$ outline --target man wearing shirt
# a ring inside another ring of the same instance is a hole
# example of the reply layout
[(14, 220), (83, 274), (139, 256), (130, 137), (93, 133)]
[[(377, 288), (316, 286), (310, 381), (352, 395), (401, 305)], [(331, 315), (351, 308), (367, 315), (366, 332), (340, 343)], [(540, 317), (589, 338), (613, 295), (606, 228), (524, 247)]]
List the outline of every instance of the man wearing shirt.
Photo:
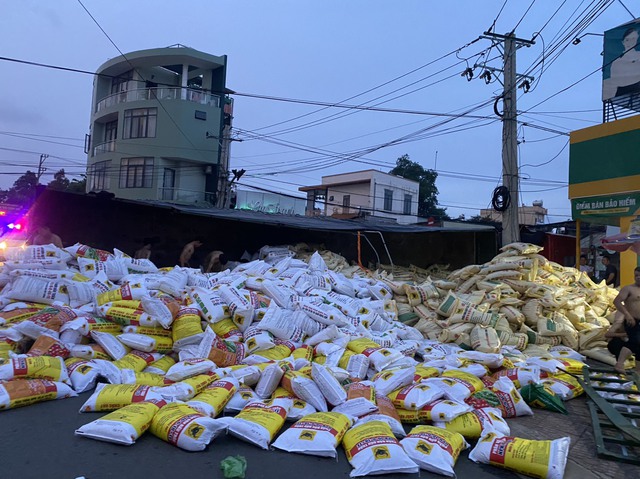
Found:
[(607, 285), (611, 287), (616, 287), (619, 285), (618, 278), (618, 272), (616, 267), (611, 264), (610, 256), (603, 256), (602, 263), (605, 267), (604, 275), (603, 277)]

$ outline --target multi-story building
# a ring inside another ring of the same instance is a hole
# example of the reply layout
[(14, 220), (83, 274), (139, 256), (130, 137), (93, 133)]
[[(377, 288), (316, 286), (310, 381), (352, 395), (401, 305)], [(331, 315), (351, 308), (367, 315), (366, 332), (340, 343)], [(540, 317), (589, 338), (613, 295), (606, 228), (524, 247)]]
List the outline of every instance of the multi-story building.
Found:
[(220, 203), (226, 187), (232, 100), (225, 97), (225, 89), (227, 56), (215, 56), (176, 44), (172, 47), (135, 51), (109, 60), (98, 68), (94, 82), (88, 156), (87, 192), (108, 191), (117, 197), (130, 199)]
[(417, 222), (419, 187), (419, 182), (374, 170), (359, 171), (322, 177), (322, 184), (313, 186), (300, 187), (299, 190), (307, 193), (307, 204), (306, 215), (317, 215), (316, 202), (321, 202), (323, 206), (320, 214), (339, 217), (370, 216), (392, 219), (401, 224), (411, 224)]

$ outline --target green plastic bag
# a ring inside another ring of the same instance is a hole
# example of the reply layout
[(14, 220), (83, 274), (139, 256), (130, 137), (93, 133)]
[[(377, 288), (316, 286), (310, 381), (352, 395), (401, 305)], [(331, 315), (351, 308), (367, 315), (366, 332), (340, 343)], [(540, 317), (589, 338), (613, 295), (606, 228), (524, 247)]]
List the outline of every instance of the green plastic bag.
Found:
[(520, 392), (524, 400), (531, 406), (564, 414), (568, 414), (562, 400), (551, 390), (540, 384), (530, 384), (521, 388)]
[(229, 456), (221, 461), (220, 466), (226, 479), (244, 479), (247, 466), (246, 459), (242, 456)]

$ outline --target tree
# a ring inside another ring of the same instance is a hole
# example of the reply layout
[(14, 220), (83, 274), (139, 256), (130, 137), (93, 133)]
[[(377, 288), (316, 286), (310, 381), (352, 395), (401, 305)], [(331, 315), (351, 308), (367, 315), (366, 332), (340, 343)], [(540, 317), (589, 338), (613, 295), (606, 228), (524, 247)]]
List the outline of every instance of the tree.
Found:
[(64, 169), (59, 169), (54, 175), (54, 179), (50, 182), (49, 182), (47, 186), (48, 188), (60, 191), (65, 191), (69, 188), (70, 180), (66, 177)]
[(419, 182), (418, 216), (425, 217), (433, 216), (447, 219), (446, 208), (439, 208), (437, 199), (438, 191), (435, 182), (438, 175), (436, 171), (424, 168), (418, 163), (411, 161), (409, 155), (405, 154), (396, 160), (396, 166), (389, 172), (391, 174)]
[(9, 190), (7, 196), (7, 202), (12, 204), (29, 205), (35, 199), (36, 187), (38, 183), (37, 175), (31, 171), (27, 171), (24, 175), (20, 176), (14, 183), (14, 184)]
[(80, 193), (84, 194), (86, 191), (86, 185), (87, 179), (86, 175), (81, 175), (82, 179), (78, 180), (78, 179), (73, 178), (68, 186), (67, 191), (75, 193)]

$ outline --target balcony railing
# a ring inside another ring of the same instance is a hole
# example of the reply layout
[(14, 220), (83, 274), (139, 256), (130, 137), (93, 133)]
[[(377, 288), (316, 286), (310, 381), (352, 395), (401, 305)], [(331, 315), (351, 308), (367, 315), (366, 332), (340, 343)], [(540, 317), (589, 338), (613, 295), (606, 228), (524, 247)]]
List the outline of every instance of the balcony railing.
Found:
[(95, 156), (103, 153), (112, 152), (116, 150), (116, 140), (112, 140), (101, 144), (95, 145), (93, 151), (93, 156)]
[(183, 100), (213, 107), (220, 107), (220, 96), (207, 93), (201, 90), (189, 89), (178, 87), (157, 87), (153, 88), (135, 89), (116, 93), (108, 96), (99, 101), (96, 106), (96, 113), (120, 103), (137, 101), (152, 100), (156, 99), (162, 101)]

